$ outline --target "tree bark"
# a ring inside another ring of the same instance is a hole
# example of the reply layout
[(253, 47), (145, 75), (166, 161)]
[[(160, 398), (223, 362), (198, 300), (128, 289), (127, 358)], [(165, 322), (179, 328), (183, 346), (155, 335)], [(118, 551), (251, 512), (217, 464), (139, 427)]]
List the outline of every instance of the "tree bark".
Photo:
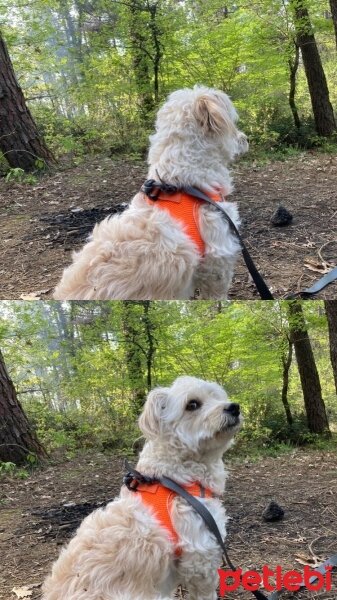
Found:
[(39, 132), (25, 101), (23, 93), (16, 79), (14, 71), (7, 49), (6, 45), (0, 31), (0, 149), (3, 153), (10, 166), (14, 168), (20, 168), (27, 172), (37, 168), (36, 164), (37, 160), (43, 161), (47, 166), (56, 161), (53, 156), (45, 144)]
[(330, 5), (332, 18), (334, 29), (336, 45), (336, 51), (337, 49), (337, 0), (328, 0), (330, 1)]
[(139, 414), (146, 398), (146, 388), (144, 380), (144, 360), (146, 353), (143, 345), (141, 324), (137, 307), (140, 303), (132, 301), (123, 301), (123, 309), (122, 324), (126, 350), (125, 354), (129, 380), (131, 387), (131, 391), (133, 399), (133, 411), (135, 415)]
[(34, 433), (22, 408), (17, 398), (16, 391), (7, 371), (3, 356), (0, 350), (0, 460), (4, 462), (12, 462), (18, 465), (24, 464), (30, 454), (40, 458), (46, 457), (46, 452)]
[(337, 395), (337, 300), (325, 300), (325, 309), (327, 317), (328, 325), (329, 336), (330, 354), (331, 363), (333, 371), (336, 393)]
[(291, 340), (294, 345), (298, 369), (300, 377), (309, 431), (316, 434), (329, 433), (329, 425), (324, 402), (322, 396), (321, 386), (308, 332), (307, 326), (300, 301), (295, 300), (287, 302), (288, 315)]
[(292, 340), (288, 340), (288, 346), (287, 353), (282, 354), (282, 364), (283, 368), (282, 377), (283, 382), (282, 387), (281, 398), (285, 411), (288, 424), (292, 426), (293, 422), (293, 418), (290, 407), (288, 399), (289, 379), (289, 373), (292, 362), (293, 350), (293, 345), (291, 341)]
[(145, 8), (143, 4), (143, 0), (130, 0), (129, 6), (130, 14), (130, 22), (129, 26), (133, 66), (140, 102), (141, 112), (142, 118), (146, 123), (149, 116), (153, 110), (155, 105), (153, 96), (150, 69), (150, 65), (152, 58), (147, 48), (148, 44), (148, 40), (147, 23), (144, 23), (144, 14)]
[(154, 95), (155, 103), (158, 104), (159, 102), (159, 78), (160, 64), (162, 56), (162, 49), (160, 40), (161, 34), (159, 29), (157, 20), (158, 14), (158, 2), (155, 3), (149, 6), (150, 19), (149, 26), (152, 34), (153, 56), (154, 82)]
[(144, 315), (143, 320), (145, 328), (145, 332), (147, 343), (146, 355), (147, 377), (147, 386), (149, 392), (152, 387), (152, 373), (153, 361), (156, 349), (154, 334), (154, 324), (151, 319), (150, 312), (150, 301), (144, 301), (143, 305), (144, 307)]
[(289, 101), (290, 108), (292, 113), (295, 125), (298, 130), (301, 126), (301, 123), (298, 112), (295, 100), (296, 88), (296, 77), (298, 69), (299, 63), (299, 47), (295, 42), (295, 55), (293, 60), (289, 57), (290, 80)]
[(336, 125), (332, 106), (329, 97), (329, 92), (327, 82), (320, 57), (311, 23), (307, 7), (306, 0), (291, 0), (291, 5), (294, 17), (294, 23), (297, 39), (297, 43), (300, 47), (309, 90), (315, 123), (315, 127), (318, 135), (325, 137), (331, 136), (336, 129)]

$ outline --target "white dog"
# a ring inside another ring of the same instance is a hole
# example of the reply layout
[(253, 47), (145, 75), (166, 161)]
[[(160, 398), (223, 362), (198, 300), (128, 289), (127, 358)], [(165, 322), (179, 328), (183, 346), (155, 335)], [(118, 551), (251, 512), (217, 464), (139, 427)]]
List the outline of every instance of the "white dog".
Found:
[[(218, 211), (212, 207), (183, 194), (169, 197), (161, 194), (158, 201), (152, 201), (141, 191), (133, 199), (128, 209), (120, 215), (111, 217), (96, 225), (89, 241), (82, 250), (73, 254), (73, 264), (64, 271), (62, 279), (55, 291), (54, 298), (59, 300), (86, 299), (140, 299), (190, 299), (198, 288), (200, 299), (226, 298), (232, 278), (235, 259), (239, 249), (239, 243)], [(240, 224), (236, 205), (224, 200), (233, 190), (228, 165), (238, 155), (248, 150), (247, 137), (235, 126), (238, 116), (232, 103), (225, 93), (209, 88), (196, 86), (192, 89), (185, 89), (173, 92), (158, 113), (155, 134), (150, 137), (149, 166), (148, 178), (177, 186), (192, 186), (199, 189), (221, 204), (235, 224)]]
[[(172, 527), (164, 525), (161, 517), (146, 499), (157, 486), (152, 486), (149, 493), (144, 483), (145, 492), (128, 490), (124, 485), (119, 498), (104, 508), (96, 510), (84, 520), (68, 547), (63, 550), (44, 585), (43, 600), (171, 600), (179, 583), (188, 588), (190, 600), (216, 600), (218, 579), (217, 570), (221, 564), (221, 549), (201, 518), (182, 498), (173, 494), (164, 506)], [(136, 468), (143, 474), (153, 477), (167, 476), (188, 489), (194, 484), (204, 498), (199, 498), (212, 514), (223, 537), (225, 536), (226, 514), (219, 497), (223, 493), (226, 474), (222, 460), (223, 453), (231, 444), (234, 433), (239, 429), (241, 420), (239, 405), (230, 403), (224, 390), (217, 384), (186, 376), (178, 378), (170, 388), (157, 388), (149, 394), (139, 424), (147, 440)]]

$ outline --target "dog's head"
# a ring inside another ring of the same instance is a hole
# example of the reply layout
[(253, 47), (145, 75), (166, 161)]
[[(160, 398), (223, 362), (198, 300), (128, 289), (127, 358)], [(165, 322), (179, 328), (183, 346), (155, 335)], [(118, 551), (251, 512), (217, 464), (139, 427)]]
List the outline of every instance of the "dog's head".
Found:
[(168, 140), (175, 135), (180, 139), (184, 135), (191, 140), (191, 143), (198, 143), (198, 141), (208, 139), (222, 147), (227, 158), (232, 159), (248, 151), (248, 145), (247, 136), (237, 128), (238, 115), (228, 95), (221, 91), (203, 86), (196, 86), (191, 89), (183, 89), (171, 93), (167, 101), (158, 112), (156, 126), (157, 132), (161, 131), (166, 132)]
[(216, 383), (206, 381), (193, 377), (186, 376), (177, 378), (170, 388), (157, 388), (150, 392), (139, 420), (139, 426), (147, 439), (161, 438), (162, 442), (166, 439), (172, 446), (187, 448), (193, 452), (200, 452), (212, 450), (226, 450), (231, 444), (234, 434), (239, 430), (242, 420), (239, 405), (231, 403), (222, 387)]

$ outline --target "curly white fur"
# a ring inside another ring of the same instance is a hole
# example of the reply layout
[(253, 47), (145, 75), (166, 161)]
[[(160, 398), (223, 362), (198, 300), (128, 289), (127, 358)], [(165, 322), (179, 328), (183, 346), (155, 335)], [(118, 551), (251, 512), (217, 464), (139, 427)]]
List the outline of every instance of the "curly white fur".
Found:
[[(201, 299), (225, 298), (232, 278), (235, 259), (240, 246), (224, 220), (212, 207), (206, 206), (200, 211), (200, 231), (206, 247), (205, 256), (201, 257), (196, 246), (184, 231), (183, 225), (154, 204), (150, 204), (142, 193), (138, 193), (122, 215), (109, 217), (95, 227), (89, 241), (82, 250), (73, 254), (73, 264), (64, 271), (62, 278), (54, 293), (54, 298), (59, 300), (86, 299), (155, 299), (187, 299), (193, 296), (195, 289), (199, 287)], [(210, 88), (196, 86), (172, 93), (157, 115), (156, 132), (150, 137), (149, 164), (148, 178), (163, 180), (179, 186), (191, 185), (207, 192), (219, 193), (226, 197), (233, 189), (228, 165), (238, 155), (249, 150), (246, 136), (236, 128), (237, 114), (228, 96), (224, 93)], [(236, 204), (224, 202), (224, 207), (235, 224), (240, 225)]]
[[(144, 505), (138, 494), (123, 487), (119, 498), (102, 509), (96, 510), (84, 520), (73, 539), (60, 555), (43, 587), (43, 600), (139, 600), (172, 600), (177, 585), (182, 584), (188, 588), (190, 600), (216, 600), (217, 570), (221, 563), (221, 549), (199, 515), (180, 497), (175, 498), (171, 507), (171, 518), (178, 535), (182, 554), (178, 559), (168, 532), (160, 523), (151, 509)], [(149, 395), (139, 422), (147, 441), (140, 456), (137, 468), (140, 472), (153, 476), (167, 475), (182, 485), (197, 481), (218, 495), (223, 494), (226, 476), (221, 456), (231, 444), (233, 436), (240, 426), (240, 418), (228, 411), (230, 403), (224, 390), (217, 384), (190, 377), (180, 377), (168, 388), (156, 388)], [(213, 515), (224, 538), (227, 515), (219, 498), (201, 499)], [(189, 400), (198, 400), (200, 407), (192, 411), (187, 409)]]

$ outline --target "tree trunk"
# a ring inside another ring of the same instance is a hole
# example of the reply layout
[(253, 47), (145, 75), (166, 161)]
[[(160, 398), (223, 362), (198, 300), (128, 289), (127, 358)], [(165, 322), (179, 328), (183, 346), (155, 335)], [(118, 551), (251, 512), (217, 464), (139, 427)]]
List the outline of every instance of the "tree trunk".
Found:
[(140, 102), (141, 114), (145, 123), (154, 108), (154, 100), (152, 92), (152, 87), (150, 69), (150, 65), (152, 58), (147, 48), (148, 44), (148, 23), (144, 22), (144, 11), (146, 11), (142, 0), (131, 0), (129, 5), (130, 15), (130, 21), (129, 25), (132, 57), (133, 66)]
[(336, 393), (337, 395), (337, 300), (325, 300), (325, 309), (327, 317), (329, 334), (330, 355), (334, 378)]
[(54, 163), (54, 158), (46, 146), (38, 131), (35, 123), (27, 106), (21, 89), (16, 79), (12, 64), (4, 41), (0, 32), (0, 149), (11, 167), (18, 168), (28, 171), (35, 169), (37, 160), (42, 161), (47, 165)]
[(330, 5), (332, 18), (334, 28), (336, 44), (336, 50), (337, 48), (337, 0), (328, 0), (330, 1)]
[(138, 308), (140, 303), (132, 301), (123, 301), (122, 324), (126, 349), (125, 354), (126, 362), (133, 400), (133, 411), (135, 415), (139, 414), (144, 404), (146, 396), (146, 388), (144, 382), (144, 360), (146, 353), (143, 345), (142, 334), (142, 330)]
[(18, 465), (23, 464), (27, 459), (29, 455), (34, 455), (38, 458), (42, 458), (46, 456), (46, 452), (36, 437), (18, 400), (14, 386), (8, 374), (2, 353), (0, 352), (0, 460), (4, 462), (12, 462)]
[(314, 117), (316, 130), (319, 135), (326, 137), (331, 136), (336, 129), (336, 125), (332, 106), (330, 102), (328, 86), (318, 50), (308, 11), (306, 3), (306, 0), (291, 0), (291, 6), (293, 10), (294, 18), (294, 25), (296, 30), (297, 42), (301, 50), (311, 101)]
[(158, 2), (149, 6), (150, 18), (149, 26), (152, 34), (153, 54), (154, 83), (154, 93), (155, 103), (158, 104), (159, 102), (159, 78), (160, 64), (162, 56), (162, 49), (160, 40), (161, 34), (158, 25), (157, 21), (158, 15)]
[(147, 377), (147, 386), (149, 392), (152, 387), (152, 373), (153, 361), (156, 349), (154, 334), (154, 330), (155, 328), (150, 316), (150, 301), (144, 301), (143, 305), (144, 307), (144, 315), (143, 320), (145, 328), (145, 332), (147, 343), (146, 355)]
[(282, 363), (283, 369), (282, 376), (283, 382), (282, 387), (281, 398), (285, 411), (288, 424), (292, 426), (293, 422), (293, 418), (290, 407), (288, 399), (289, 377), (289, 373), (292, 362), (293, 350), (293, 345), (291, 341), (292, 340), (288, 340), (288, 351), (282, 355)]
[(303, 312), (301, 302), (296, 300), (287, 302), (288, 315), (291, 340), (294, 345), (297, 362), (303, 393), (305, 407), (309, 431), (313, 433), (329, 433), (329, 426), (324, 402), (322, 396), (321, 387), (319, 377)]
[(291, 109), (295, 125), (298, 130), (301, 126), (301, 123), (298, 112), (295, 100), (296, 88), (296, 77), (298, 69), (299, 63), (299, 47), (295, 42), (295, 55), (293, 60), (289, 57), (290, 81), (289, 100), (289, 104)]

